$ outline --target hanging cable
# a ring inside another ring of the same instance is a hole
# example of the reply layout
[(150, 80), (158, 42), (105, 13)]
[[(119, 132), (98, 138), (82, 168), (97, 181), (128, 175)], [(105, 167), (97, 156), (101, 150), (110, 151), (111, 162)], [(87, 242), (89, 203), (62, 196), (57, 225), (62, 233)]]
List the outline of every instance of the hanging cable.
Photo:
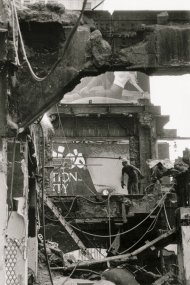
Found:
[(148, 185), (145, 189), (144, 191), (146, 195), (147, 193), (147, 189), (151, 188), (154, 184), (155, 186), (155, 183), (152, 183)]
[[(74, 202), (76, 199), (76, 197), (74, 197), (74, 198), (71, 205), (69, 209), (68, 208), (64, 202), (63, 203), (62, 199), (60, 200), (59, 198), (59, 201), (61, 201), (61, 205), (62, 204), (65, 209), (66, 207), (67, 212), (65, 216), (62, 217), (65, 218), (70, 214), (71, 214), (71, 211), (74, 204)], [(55, 188), (55, 190), (57, 195), (56, 197), (58, 197), (62, 198), (61, 194), (60, 196), (58, 192), (58, 190), (57, 192)], [(71, 219), (75, 219), (75, 216), (72, 217), (72, 215), (68, 218)], [(52, 219), (48, 217), (50, 219), (48, 220), (60, 221), (57, 219)]]
[(71, 211), (75, 201), (77, 198), (78, 197), (74, 197), (73, 201), (72, 202), (68, 212), (67, 213), (64, 217), (65, 218), (69, 215)]
[[(96, 248), (97, 252), (105, 258), (105, 254), (104, 256), (101, 251), (98, 249), (97, 250), (97, 246), (88, 238), (88, 236), (83, 233), (84, 237), (84, 239), (85, 237), (87, 241), (88, 239), (88, 241), (92, 246), (92, 247)], [(78, 197), (77, 195), (74, 199), (72, 204), (71, 205), (69, 210), (68, 211), (68, 212), (64, 218), (68, 215), (72, 208), (73, 203), (74, 205), (74, 200)], [(55, 220), (48, 217), (50, 221), (51, 220), (56, 221), (56, 222), (59, 220)], [(89, 200), (88, 199), (82, 196), (80, 196), (81, 198), (85, 199)], [(65, 204), (61, 201), (64, 207), (65, 207)], [(75, 219), (75, 217), (71, 217), (71, 219)], [(78, 225), (79, 230), (82, 232), (82, 231), (79, 227)], [(93, 202), (92, 200), (91, 202)], [(96, 203), (95, 201), (94, 203)]]
[[(167, 193), (160, 199), (160, 200), (156, 206), (147, 216), (147, 217), (140, 222), (136, 225), (128, 230), (125, 231), (119, 234), (120, 236), (130, 232), (136, 229), (137, 228), (147, 220), (153, 213), (161, 204), (166, 197)], [(106, 238), (110, 238), (110, 235), (100, 235), (94, 234), (81, 230), (73, 225), (69, 223), (70, 226), (72, 227), (76, 230), (88, 235), (96, 237)], [(111, 235), (111, 237), (115, 237), (118, 236), (118, 233), (116, 234)]]
[(16, 65), (20, 65), (19, 57), (18, 54), (18, 50), (16, 42), (16, 36), (15, 38), (16, 33), (15, 28), (15, 20), (14, 5), (12, 1), (10, 4), (11, 5), (12, 21), (12, 27), (13, 31), (12, 29), (13, 37), (13, 43), (15, 52), (16, 60), (15, 58), (16, 64)]
[(74, 204), (74, 201), (78, 198), (80, 198), (90, 202), (90, 203), (97, 204), (101, 204), (106, 202), (106, 200), (107, 202), (109, 198), (105, 200), (102, 202), (96, 202), (89, 199), (83, 196), (79, 195), (75, 196), (70, 207), (68, 213), (63, 217), (65, 218), (69, 215), (71, 211)]
[(44, 190), (45, 182), (45, 139), (43, 127), (39, 124), (41, 128), (42, 136), (42, 170), (42, 197), (41, 201), (42, 205), (41, 204), (42, 210), (42, 222), (43, 238), (43, 242), (45, 255), (48, 271), (50, 279), (51, 284), (54, 285), (51, 271), (48, 257), (47, 252), (46, 243), (46, 239), (45, 222), (45, 213), (44, 198), (44, 194), (45, 188)]
[(120, 254), (124, 254), (129, 251), (134, 247), (144, 238), (147, 233), (153, 230), (155, 226), (158, 219), (160, 213), (163, 207), (163, 206), (162, 204), (155, 218), (144, 234), (136, 241), (133, 245), (122, 252), (118, 253)]
[(99, 3), (91, 9), (94, 10), (100, 6), (105, 0), (101, 0), (103, 1), (99, 1), (101, 2)]
[[(92, 246), (92, 247), (96, 248), (97, 252), (99, 252), (99, 254), (100, 254), (104, 257), (105, 257), (99, 249), (97, 249), (97, 246), (87, 237), (89, 236), (84, 235), (84, 236)], [(85, 197), (81, 196), (76, 196), (73, 200), (73, 201), (67, 214), (64, 216), (62, 217), (66, 218), (69, 214), (73, 206), (75, 199), (78, 197), (85, 199), (86, 199)], [(51, 220), (49, 221), (58, 222), (59, 220), (60, 219), (56, 219), (50, 218), (50, 217), (46, 215), (47, 219)], [(73, 219), (76, 219), (74, 218), (70, 217)], [(64, 203), (63, 204), (65, 207)], [(80, 230), (82, 231), (81, 228)], [(92, 200), (91, 202), (93, 202)]]
[(171, 230), (172, 229), (169, 222), (167, 213), (165, 205), (165, 201), (164, 204), (163, 203), (165, 217), (169, 230)]
[(27, 56), (23, 39), (20, 27), (17, 11), (16, 7), (15, 0), (12, 0), (13, 2), (14, 13), (15, 15), (18, 31), (19, 36), (23, 53), (24, 57), (25, 60), (27, 64), (31, 74), (34, 80), (41, 82), (47, 79), (52, 73), (61, 61), (65, 55), (69, 47), (73, 37), (80, 23), (80, 21), (81, 19), (86, 6), (87, 0), (84, 0), (81, 12), (73, 28), (67, 39), (65, 44), (64, 49), (61, 56), (55, 63), (51, 68), (49, 72), (48, 72), (46, 76), (42, 77), (37, 76), (33, 70), (33, 69), (29, 61)]

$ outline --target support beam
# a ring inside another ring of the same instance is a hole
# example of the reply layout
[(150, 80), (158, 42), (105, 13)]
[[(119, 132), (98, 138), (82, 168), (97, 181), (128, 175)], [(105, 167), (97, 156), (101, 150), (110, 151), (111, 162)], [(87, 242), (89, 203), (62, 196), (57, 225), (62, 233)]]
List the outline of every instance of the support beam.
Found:
[[(146, 243), (145, 245), (130, 253), (121, 255), (104, 258), (103, 260), (95, 260), (83, 262), (82, 262), (76, 266), (78, 267), (87, 267), (93, 265), (100, 264), (105, 262), (118, 261), (125, 261), (133, 258), (137, 255), (141, 253), (149, 248), (159, 242), (167, 239), (173, 235), (177, 231), (174, 229), (171, 230), (161, 235), (155, 239), (150, 242)], [(73, 264), (67, 267), (60, 267), (59, 269), (69, 270), (75, 268), (76, 264)]]

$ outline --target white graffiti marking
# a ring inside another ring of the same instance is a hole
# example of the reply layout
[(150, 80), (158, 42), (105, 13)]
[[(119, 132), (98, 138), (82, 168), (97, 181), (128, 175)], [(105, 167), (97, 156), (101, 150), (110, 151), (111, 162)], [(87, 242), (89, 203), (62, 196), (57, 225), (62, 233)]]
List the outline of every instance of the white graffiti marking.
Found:
[[(79, 167), (77, 168), (82, 169), (85, 165), (85, 160), (81, 152), (78, 152), (78, 150), (74, 148), (73, 153), (68, 153), (65, 157), (65, 159), (70, 161), (70, 167), (68, 168), (72, 169), (76, 167)], [(54, 158), (63, 158), (64, 156), (65, 147), (63, 146), (58, 146), (58, 148), (57, 152), (55, 151), (52, 152), (53, 159)]]
[(53, 151), (52, 154), (53, 158), (55, 158), (62, 159), (61, 163), (63, 166), (59, 168), (59, 171), (55, 171), (53, 174), (53, 191), (54, 191), (59, 194), (62, 193), (67, 194), (67, 189), (69, 185), (70, 182), (77, 182), (82, 181), (82, 179), (78, 177), (78, 174), (76, 170), (74, 173), (69, 171), (69, 170), (78, 168), (81, 169), (85, 167), (85, 160), (82, 153), (77, 150), (78, 149), (73, 149), (72, 153), (70, 152), (66, 154), (65, 153), (65, 147), (63, 146), (58, 146), (57, 151)]
[(66, 158), (70, 158), (70, 159), (72, 162), (71, 169), (74, 169), (72, 168), (77, 167), (81, 169), (82, 168), (85, 166), (85, 160), (81, 152), (80, 154), (77, 149), (75, 149), (73, 150), (74, 154), (70, 153), (67, 154)]

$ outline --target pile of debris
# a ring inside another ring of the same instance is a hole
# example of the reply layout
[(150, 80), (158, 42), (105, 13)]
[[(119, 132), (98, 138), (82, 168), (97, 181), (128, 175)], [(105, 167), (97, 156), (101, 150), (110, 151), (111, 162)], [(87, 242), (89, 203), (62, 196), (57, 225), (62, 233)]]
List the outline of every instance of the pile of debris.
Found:
[[(129, 263), (124, 262), (120, 265), (114, 268), (107, 268), (108, 265), (113, 267), (115, 263), (107, 263), (106, 266), (107, 269), (105, 271), (105, 266), (99, 267), (99, 266), (91, 268), (91, 266), (85, 267), (77, 267), (81, 261), (77, 260), (73, 254), (69, 253), (64, 254), (59, 248), (59, 246), (56, 242), (46, 241), (46, 249), (48, 256), (54, 282), (54, 285), (77, 285), (81, 284), (94, 285), (122, 285), (126, 284), (135, 285), (140, 285), (143, 279), (147, 281), (147, 284), (158, 285), (180, 285), (177, 279), (176, 270), (176, 266), (169, 272), (164, 275), (154, 273), (149, 271), (144, 268), (137, 265), (133, 262)], [(46, 264), (46, 260), (44, 252), (43, 244), (40, 240), (39, 245), (39, 270), (38, 283), (27, 283), (30, 285), (38, 284), (39, 285), (51, 285), (51, 284)], [(73, 270), (69, 270), (70, 265), (75, 265)]]

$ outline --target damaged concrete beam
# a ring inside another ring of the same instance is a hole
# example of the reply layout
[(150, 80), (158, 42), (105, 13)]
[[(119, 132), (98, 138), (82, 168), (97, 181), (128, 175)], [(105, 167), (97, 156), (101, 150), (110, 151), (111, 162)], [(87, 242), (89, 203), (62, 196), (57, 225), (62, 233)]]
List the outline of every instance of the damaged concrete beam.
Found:
[(159, 20), (159, 15), (162, 15), (161, 11), (116, 11), (111, 15), (105, 11), (86, 11), (85, 15), (93, 20), (102, 34), (104, 39), (110, 43), (112, 49), (111, 52), (111, 56), (108, 61), (107, 66), (111, 62), (111, 66), (120, 69), (122, 66), (124, 69), (139, 70), (143, 71), (148, 74), (157, 73), (164, 73), (169, 74), (173, 71), (175, 73), (180, 71), (176, 68), (182, 67), (182, 72), (189, 66), (188, 62), (189, 54), (189, 48), (184, 46), (185, 41), (188, 45), (189, 33), (189, 27), (190, 13), (187, 11), (171, 11), (165, 12), (167, 15), (167, 20), (161, 23)]
[(33, 80), (24, 61), (22, 60), (22, 67), (18, 69), (17, 76), (17, 84), (13, 87), (18, 116), (18, 122), (22, 128), (28, 125), (57, 102), (78, 83), (83, 76), (96, 75), (109, 70), (135, 70), (142, 71), (148, 74), (181, 74), (189, 71), (189, 62), (190, 58), (189, 47), (189, 34), (190, 29), (189, 16), (189, 12), (178, 12), (172, 11), (168, 12), (168, 20), (160, 25), (157, 24), (157, 17), (159, 12), (115, 12), (112, 16), (106, 11), (96, 11), (86, 12), (76, 32), (64, 57), (61, 57), (68, 35), (77, 19), (78, 13), (65, 11), (64, 7), (51, 4), (44, 6), (40, 4), (31, 6), (23, 11), (19, 11), (20, 24), (28, 57), (35, 73), (41, 77), (45, 76), (55, 62), (60, 59), (59, 64), (52, 74), (45, 80), (41, 83)]

